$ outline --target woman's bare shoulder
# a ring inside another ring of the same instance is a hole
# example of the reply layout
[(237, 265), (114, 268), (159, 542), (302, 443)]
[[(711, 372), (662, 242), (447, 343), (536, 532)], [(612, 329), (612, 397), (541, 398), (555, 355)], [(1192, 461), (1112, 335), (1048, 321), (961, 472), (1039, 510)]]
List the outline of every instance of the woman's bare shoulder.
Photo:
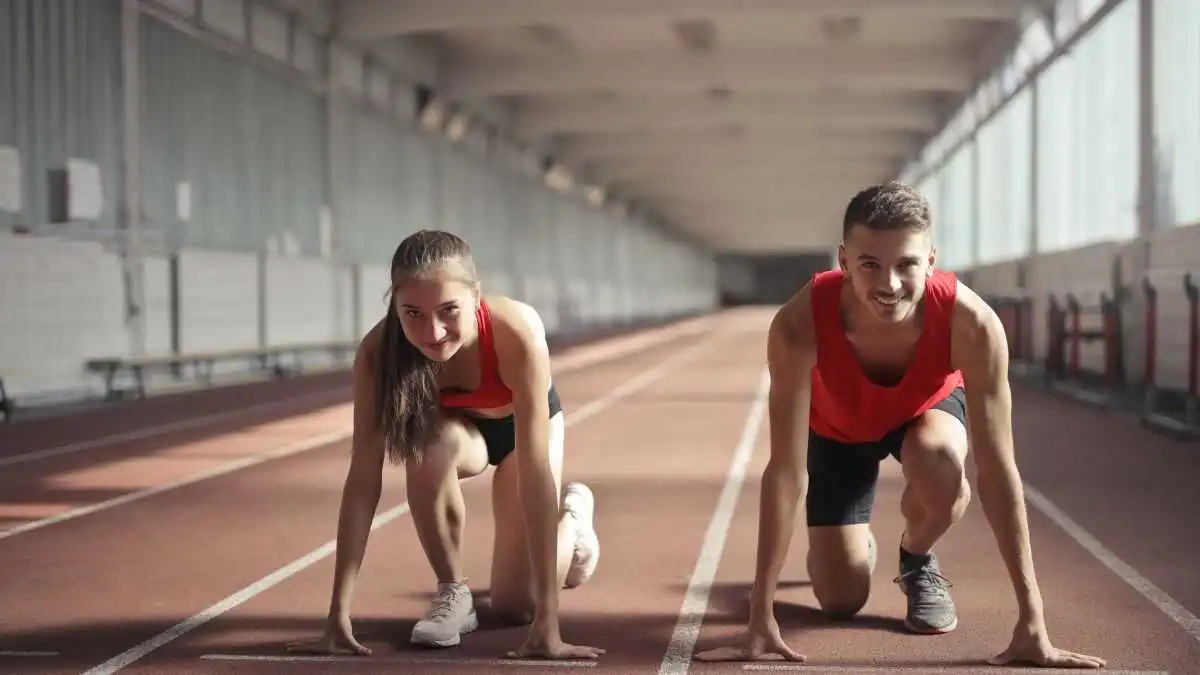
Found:
[(544, 349), (546, 344), (546, 332), (544, 322), (535, 308), (524, 302), (506, 296), (494, 295), (484, 297), (490, 311), (497, 349), (504, 351), (511, 349), (525, 350), (531, 348), (539, 350)]

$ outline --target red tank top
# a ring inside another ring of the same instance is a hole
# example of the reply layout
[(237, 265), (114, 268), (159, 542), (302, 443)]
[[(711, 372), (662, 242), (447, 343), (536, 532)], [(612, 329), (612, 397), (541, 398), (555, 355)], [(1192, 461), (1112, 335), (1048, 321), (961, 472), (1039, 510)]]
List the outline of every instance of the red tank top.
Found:
[(908, 369), (900, 382), (891, 387), (877, 385), (868, 379), (846, 338), (842, 322), (840, 302), (844, 276), (840, 269), (815, 274), (811, 288), (811, 303), (817, 336), (818, 356), (812, 375), (811, 429), (819, 435), (846, 443), (872, 442), (925, 412), (962, 384), (961, 372), (951, 368), (950, 351), (950, 331), (958, 281), (953, 273), (936, 271), (926, 284), (922, 330)]
[(453, 392), (441, 392), (440, 397), (441, 405), (450, 408), (473, 408), (484, 409), (505, 407), (513, 401), (513, 394), (500, 378), (498, 360), (494, 344), (490, 311), (486, 303), (482, 301), (476, 313), (481, 371), (481, 382), (479, 388), (472, 391)]

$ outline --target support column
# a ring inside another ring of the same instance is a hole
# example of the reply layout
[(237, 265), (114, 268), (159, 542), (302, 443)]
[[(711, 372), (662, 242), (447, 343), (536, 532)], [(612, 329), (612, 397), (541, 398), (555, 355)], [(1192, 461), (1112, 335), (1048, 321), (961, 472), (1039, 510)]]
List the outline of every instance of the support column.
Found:
[(140, 0), (121, 0), (121, 55), (123, 100), (122, 195), (121, 210), (124, 232), (124, 245), (120, 248), (126, 288), (125, 324), (130, 337), (130, 352), (134, 355), (143, 355), (146, 349), (145, 276), (145, 253), (142, 212), (140, 153), (141, 76), (140, 69)]
[(1040, 246), (1040, 230), (1039, 215), (1040, 211), (1039, 136), (1039, 114), (1040, 107), (1038, 82), (1036, 80), (1027, 84), (1031, 110), (1029, 130), (1030, 140), (1030, 150), (1026, 160), (1029, 164), (1029, 200), (1027, 217), (1030, 225), (1027, 243), (1027, 254), (1017, 263), (1017, 289), (1023, 293), (1027, 291), (1028, 269), (1038, 254)]
[(1138, 164), (1138, 229), (1139, 239), (1143, 238), (1158, 226), (1157, 197), (1156, 137), (1154, 119), (1154, 4), (1154, 0), (1126, 0), (1139, 3), (1138, 54), (1138, 97), (1139, 101), (1138, 120), (1139, 159)]
[(1141, 289), (1141, 280), (1151, 266), (1150, 235), (1158, 227), (1157, 198), (1157, 177), (1154, 122), (1154, 0), (1125, 0), (1138, 3), (1138, 36), (1137, 47), (1138, 71), (1138, 123), (1137, 127), (1138, 147), (1137, 236), (1130, 241), (1124, 255), (1129, 277), (1120, 280), (1125, 291), (1121, 304), (1124, 309), (1122, 337), (1125, 347), (1122, 351), (1127, 379), (1131, 383), (1144, 381), (1145, 328), (1144, 324), (1145, 299)]
[(1040, 250), (1040, 225), (1039, 221), (1040, 205), (1040, 176), (1039, 169), (1040, 139), (1039, 132), (1040, 100), (1038, 82), (1034, 81), (1028, 85), (1031, 109), (1030, 127), (1029, 132), (1030, 136), (1029, 171), (1030, 180), (1029, 189), (1030, 198), (1028, 215), (1030, 226), (1028, 242), (1028, 257), (1034, 257)]

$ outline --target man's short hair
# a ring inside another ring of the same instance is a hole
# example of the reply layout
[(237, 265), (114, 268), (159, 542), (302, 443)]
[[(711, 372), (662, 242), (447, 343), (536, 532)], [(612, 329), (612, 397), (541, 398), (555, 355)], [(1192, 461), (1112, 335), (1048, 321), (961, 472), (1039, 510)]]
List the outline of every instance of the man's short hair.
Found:
[(898, 181), (890, 181), (868, 187), (856, 194), (850, 201), (845, 212), (843, 223), (843, 237), (847, 236), (853, 227), (862, 226), (878, 231), (905, 229), (916, 231), (929, 231), (932, 227), (932, 218), (930, 204), (919, 192), (907, 185)]

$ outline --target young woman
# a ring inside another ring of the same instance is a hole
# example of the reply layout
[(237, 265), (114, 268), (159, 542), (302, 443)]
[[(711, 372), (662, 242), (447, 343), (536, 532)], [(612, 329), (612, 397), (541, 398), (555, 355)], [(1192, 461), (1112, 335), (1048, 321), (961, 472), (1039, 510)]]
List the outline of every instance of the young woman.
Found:
[(595, 658), (605, 650), (563, 643), (558, 628), (558, 591), (579, 585), (592, 576), (600, 551), (592, 522), (593, 496), (584, 484), (562, 485), (564, 414), (551, 380), (550, 361), (542, 322), (532, 307), (505, 297), (483, 297), (468, 245), (452, 233), (422, 230), (401, 241), (391, 263), (392, 287), (387, 316), (363, 338), (354, 365), (354, 425), (351, 461), (344, 487), (338, 526), (335, 574), (327, 628), (322, 638), (290, 646), (293, 650), (328, 653), (344, 648), (363, 654), (371, 653), (354, 638), (349, 613), (352, 592), (380, 495), (384, 458), (406, 467), (407, 497), (418, 538), (438, 582), (432, 606), (413, 628), (412, 643), (449, 648), (478, 626), (471, 591), (464, 576), (461, 552), (465, 507), (459, 481), (496, 466), (492, 495), (495, 531), (490, 593), (495, 613), (531, 627), (525, 643), (512, 657)]

